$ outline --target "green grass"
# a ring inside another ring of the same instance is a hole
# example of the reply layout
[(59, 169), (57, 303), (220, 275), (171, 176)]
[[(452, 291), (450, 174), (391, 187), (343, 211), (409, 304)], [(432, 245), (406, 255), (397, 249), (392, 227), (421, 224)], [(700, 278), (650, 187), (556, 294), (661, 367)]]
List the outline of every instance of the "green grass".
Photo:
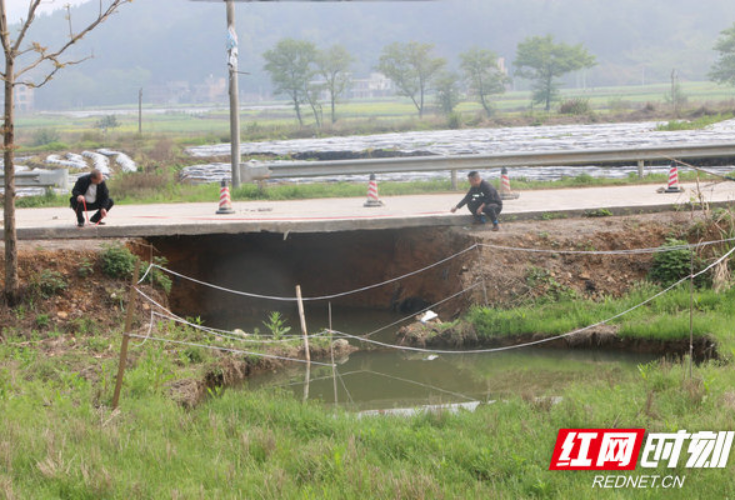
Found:
[[(612, 317), (648, 299), (661, 290), (658, 286), (645, 283), (635, 286), (629, 294), (619, 299), (609, 298), (602, 301), (567, 299), (511, 309), (500, 309), (476, 307), (468, 315), (469, 321), (474, 324), (480, 336), (493, 337), (541, 334), (551, 336), (565, 333), (594, 324)], [(675, 289), (647, 304), (611, 322), (620, 327), (619, 333), (620, 337), (651, 340), (675, 341), (689, 338), (689, 293), (687, 285), (681, 285)], [(735, 322), (735, 287), (726, 292), (716, 292), (710, 289), (700, 289), (695, 292), (694, 309), (694, 333), (695, 337), (710, 336), (727, 348), (734, 345), (733, 326)]]
[[(551, 405), (518, 395), (470, 413), (360, 419), (339, 409), (335, 411), (316, 402), (304, 404), (279, 390), (221, 391), (190, 411), (171, 401), (166, 389), (178, 367), (159, 348), (150, 345), (139, 351), (126, 376), (120, 413), (111, 413), (108, 407), (116, 361), (90, 361), (85, 377), (69, 370), (62, 360), (39, 356), (32, 348), (12, 343), (0, 345), (0, 461), (0, 492), (6, 498), (111, 498), (336, 498), (356, 499), (371, 498), (638, 498), (635, 491), (592, 490), (593, 472), (559, 472), (547, 471), (558, 429), (573, 427), (604, 428), (645, 428), (649, 433), (730, 429), (735, 371), (712, 363), (695, 367), (693, 381), (688, 381), (686, 364), (653, 364), (641, 366), (638, 373), (618, 372), (572, 384), (560, 393), (562, 403)], [(735, 486), (735, 478), (728, 469), (670, 470), (662, 468), (625, 474), (676, 474), (688, 476), (683, 490), (666, 490), (666, 498), (726, 498)], [(663, 493), (651, 489), (647, 498), (661, 498)]]
[(723, 121), (733, 119), (733, 113), (727, 113), (725, 114), (719, 114), (708, 116), (704, 116), (691, 120), (673, 120), (666, 123), (657, 125), (656, 130), (661, 131), (695, 130), (699, 130), (716, 123)]

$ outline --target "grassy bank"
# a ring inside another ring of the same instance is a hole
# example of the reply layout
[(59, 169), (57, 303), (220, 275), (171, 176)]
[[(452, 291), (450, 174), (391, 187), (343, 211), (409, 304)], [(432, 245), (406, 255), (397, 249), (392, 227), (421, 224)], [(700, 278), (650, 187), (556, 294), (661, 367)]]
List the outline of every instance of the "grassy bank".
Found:
[[(171, 401), (159, 366), (164, 354), (151, 344), (128, 373), (120, 413), (111, 413), (108, 406), (115, 360), (102, 363), (98, 377), (83, 376), (56, 362), (48, 371), (28, 370), (33, 364), (31, 349), (11, 342), (0, 346), (0, 412), (0, 492), (6, 498), (472, 498), (613, 498), (615, 492), (591, 489), (594, 473), (551, 472), (547, 470), (559, 427), (639, 427), (662, 432), (730, 429), (735, 408), (735, 375), (731, 369), (711, 364), (696, 367), (694, 380), (688, 380), (684, 365), (643, 365), (637, 373), (620, 373), (613, 379), (594, 379), (564, 389), (559, 405), (517, 396), (467, 414), (434, 416), (358, 418), (340, 410), (334, 411), (315, 402), (303, 404), (282, 393), (263, 390), (257, 392), (219, 391), (190, 411)], [(632, 474), (686, 475), (685, 488), (664, 492), (670, 498), (725, 498), (735, 487), (735, 477), (727, 470), (672, 470), (661, 468)], [(650, 489), (645, 498), (660, 498), (664, 494)], [(638, 499), (632, 490), (622, 496)]]
[[(509, 309), (474, 308), (469, 315), (469, 319), (475, 326), (479, 335), (489, 337), (535, 334), (558, 335), (606, 320), (643, 302), (659, 292), (662, 288), (649, 284), (640, 284), (623, 298), (600, 301), (566, 299), (556, 302)], [(650, 340), (675, 341), (689, 338), (689, 286), (685, 284), (665, 295), (609, 323), (619, 326), (619, 335), (623, 337)], [(712, 290), (697, 290), (694, 296), (694, 333), (695, 337), (710, 336), (723, 345), (735, 347), (733, 328), (735, 324), (735, 287), (725, 292), (716, 292)]]
[[(682, 490), (613, 491), (592, 489), (594, 473), (547, 471), (559, 428), (644, 428), (649, 432), (732, 430), (735, 407), (735, 372), (726, 361), (731, 357), (735, 291), (697, 290), (697, 332), (715, 335), (724, 355), (720, 361), (695, 366), (690, 380), (686, 363), (653, 362), (631, 370), (596, 370), (582, 380), (575, 379), (548, 396), (562, 396), (559, 403), (515, 393), (496, 404), (479, 407), (475, 413), (365, 418), (314, 401), (303, 403), (281, 389), (240, 390), (222, 387), (238, 372), (245, 377), (245, 367), (256, 367), (263, 347), (247, 347), (253, 354), (215, 354), (205, 347), (242, 347), (242, 343), (205, 336), (200, 330), (157, 320), (153, 335), (201, 345), (194, 347), (133, 339), (119, 412), (110, 408), (118, 360), (126, 279), (102, 279), (105, 262), (123, 264), (122, 252), (105, 251), (100, 256), (63, 253), (22, 260), (23, 280), (34, 284), (24, 305), (11, 311), (0, 306), (0, 464), (0, 497), (10, 499), (307, 498), (510, 498), (727, 498), (735, 489), (733, 469), (694, 469), (676, 468), (640, 469), (627, 475), (653, 474), (687, 476)], [(514, 311), (476, 310), (478, 324), (491, 332), (521, 327), (556, 333), (612, 315), (659, 290), (646, 284), (623, 298), (592, 302), (559, 295), (557, 299)], [(651, 323), (657, 335), (688, 310), (688, 291), (676, 290), (632, 316), (632, 335), (649, 335), (638, 327)], [(182, 400), (188, 386), (207, 378), (205, 397)], [(137, 331), (145, 335), (149, 312), (139, 303)], [(295, 355), (301, 341), (279, 348), (282, 354)], [(273, 319), (261, 329), (263, 334), (279, 331)], [(159, 290), (143, 288), (150, 295)]]

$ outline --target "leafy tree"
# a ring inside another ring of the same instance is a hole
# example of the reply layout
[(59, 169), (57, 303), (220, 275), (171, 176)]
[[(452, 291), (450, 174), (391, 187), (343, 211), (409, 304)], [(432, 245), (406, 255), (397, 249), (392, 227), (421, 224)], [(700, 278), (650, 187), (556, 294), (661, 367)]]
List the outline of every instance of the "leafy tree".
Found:
[(505, 92), (505, 86), (509, 79), (506, 75), (502, 73), (498, 65), (498, 59), (496, 54), (489, 50), (475, 47), (464, 53), (460, 54), (461, 61), (460, 65), (464, 74), (465, 80), (471, 92), (479, 101), (488, 116), (492, 116), (494, 110), (488, 97)]
[(318, 73), (325, 79), (324, 87), (330, 95), (331, 119), (332, 124), (336, 122), (335, 105), (337, 100), (351, 86), (351, 77), (349, 71), (351, 65), (354, 59), (347, 49), (340, 45), (335, 45), (327, 49), (318, 53), (316, 62)]
[(263, 56), (266, 61), (264, 68), (270, 75), (276, 95), (287, 95), (292, 101), (300, 126), (304, 126), (300, 107), (305, 103), (310, 103), (309, 87), (311, 81), (315, 74), (314, 65), (316, 61), (317, 53), (316, 47), (312, 42), (287, 38), (279, 41), (274, 48), (265, 52)]
[(572, 46), (564, 43), (555, 43), (552, 34), (543, 37), (539, 36), (527, 38), (518, 44), (515, 63), (517, 76), (533, 80), (533, 100), (537, 103), (544, 104), (546, 112), (550, 110), (551, 103), (558, 95), (558, 83), (556, 79), (570, 72), (594, 66), (596, 62), (595, 58), (580, 44)]
[(104, 130), (116, 128), (120, 126), (120, 123), (115, 115), (105, 115), (96, 122), (95, 125), (96, 127)]
[(709, 74), (710, 79), (718, 83), (730, 85), (735, 85), (735, 24), (732, 26), (722, 31), (714, 47), (719, 54), (718, 59), (713, 65)]
[(395, 42), (383, 48), (377, 69), (394, 82), (398, 89), (398, 94), (409, 97), (412, 101), (419, 113), (419, 117), (423, 117), (425, 99), (432, 77), (445, 66), (446, 62), (443, 58), (431, 58), (432, 44), (424, 44), (416, 42), (403, 43)]
[(68, 36), (56, 46), (52, 48), (33, 41), (28, 42), (27, 37), (42, 0), (26, 0), (27, 14), (17, 30), (11, 30), (8, 23), (6, 0), (0, 0), (0, 40), (5, 64), (0, 73), (0, 78), (4, 83), (3, 141), (4, 176), (5, 178), (4, 215), (5, 269), (5, 286), (4, 295), (9, 305), (14, 306), (20, 301), (20, 285), (18, 273), (17, 236), (15, 214), (15, 127), (14, 90), (16, 86), (22, 85), (32, 88), (39, 88), (50, 82), (57, 73), (65, 67), (83, 62), (86, 58), (75, 60), (64, 60), (63, 55), (87, 34), (104, 22), (123, 5), (133, 0), (99, 0), (99, 10), (91, 20), (83, 23), (83, 28), (77, 31), (73, 27), (70, 9), (67, 5)]
[(437, 75), (434, 81), (434, 85), (436, 92), (436, 100), (440, 110), (445, 115), (450, 115), (461, 99), (459, 85), (460, 80), (458, 75), (451, 72), (443, 71)]

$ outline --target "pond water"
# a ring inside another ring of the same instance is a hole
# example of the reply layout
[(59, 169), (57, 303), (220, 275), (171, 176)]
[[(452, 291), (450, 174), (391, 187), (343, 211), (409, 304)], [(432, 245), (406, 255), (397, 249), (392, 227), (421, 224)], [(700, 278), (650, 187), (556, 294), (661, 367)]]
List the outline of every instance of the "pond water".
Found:
[[(635, 375), (638, 365), (647, 363), (657, 358), (649, 355), (597, 350), (568, 350), (536, 347), (488, 354), (431, 355), (390, 350), (357, 352), (338, 362), (335, 380), (331, 367), (311, 366), (309, 377), (308, 398), (330, 404), (335, 402), (352, 410), (366, 410), (415, 407), (424, 405), (495, 401), (518, 395), (533, 397), (556, 397), (567, 384), (589, 380), (616, 380)], [(278, 372), (251, 377), (245, 384), (246, 388), (278, 387), (298, 398), (304, 398), (307, 368), (301, 364)]]
[[(245, 383), (244, 388), (279, 387), (300, 399), (308, 392), (308, 398), (330, 404), (337, 403), (355, 411), (413, 407), (432, 404), (465, 403), (471, 401), (501, 400), (512, 395), (535, 397), (554, 397), (570, 382), (598, 379), (616, 380), (637, 374), (637, 366), (658, 358), (653, 355), (589, 349), (573, 350), (534, 347), (495, 353), (436, 355), (390, 349), (372, 349), (370, 345), (362, 344), (365, 349), (338, 361), (334, 375), (330, 367), (310, 366), (309, 383), (306, 389), (306, 366), (299, 364), (271, 373), (251, 377)], [(398, 328), (412, 317), (387, 311), (336, 307), (333, 312), (333, 329), (353, 334), (362, 335), (408, 318), (369, 337), (373, 339), (393, 344)], [(310, 334), (329, 326), (326, 306), (311, 305), (305, 310)], [(219, 318), (217, 326), (250, 330), (257, 325), (263, 333), (268, 332), (261, 321), (235, 317)], [(286, 310), (283, 316), (292, 328), (289, 334), (296, 334), (300, 331), (297, 312)]]

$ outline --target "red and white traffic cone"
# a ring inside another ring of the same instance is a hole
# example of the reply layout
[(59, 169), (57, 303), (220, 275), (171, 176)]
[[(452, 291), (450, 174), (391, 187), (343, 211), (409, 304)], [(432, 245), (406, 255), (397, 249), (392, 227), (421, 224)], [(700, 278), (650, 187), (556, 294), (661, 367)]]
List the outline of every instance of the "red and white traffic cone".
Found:
[(378, 187), (376, 178), (375, 174), (371, 174), (368, 189), (367, 196), (367, 200), (364, 205), (366, 207), (375, 207), (384, 206), (383, 202), (379, 200), (378, 191)]
[(222, 180), (221, 184), (220, 195), (219, 208), (215, 214), (234, 214), (235, 212), (232, 207), (229, 189), (225, 180)]
[(502, 200), (518, 199), (520, 195), (519, 193), (513, 193), (511, 189), (508, 171), (506, 167), (502, 167), (501, 171), (501, 175), (500, 196)]
[(668, 186), (664, 193), (680, 193), (684, 191), (679, 187), (678, 170), (675, 162), (672, 162), (670, 168)]

